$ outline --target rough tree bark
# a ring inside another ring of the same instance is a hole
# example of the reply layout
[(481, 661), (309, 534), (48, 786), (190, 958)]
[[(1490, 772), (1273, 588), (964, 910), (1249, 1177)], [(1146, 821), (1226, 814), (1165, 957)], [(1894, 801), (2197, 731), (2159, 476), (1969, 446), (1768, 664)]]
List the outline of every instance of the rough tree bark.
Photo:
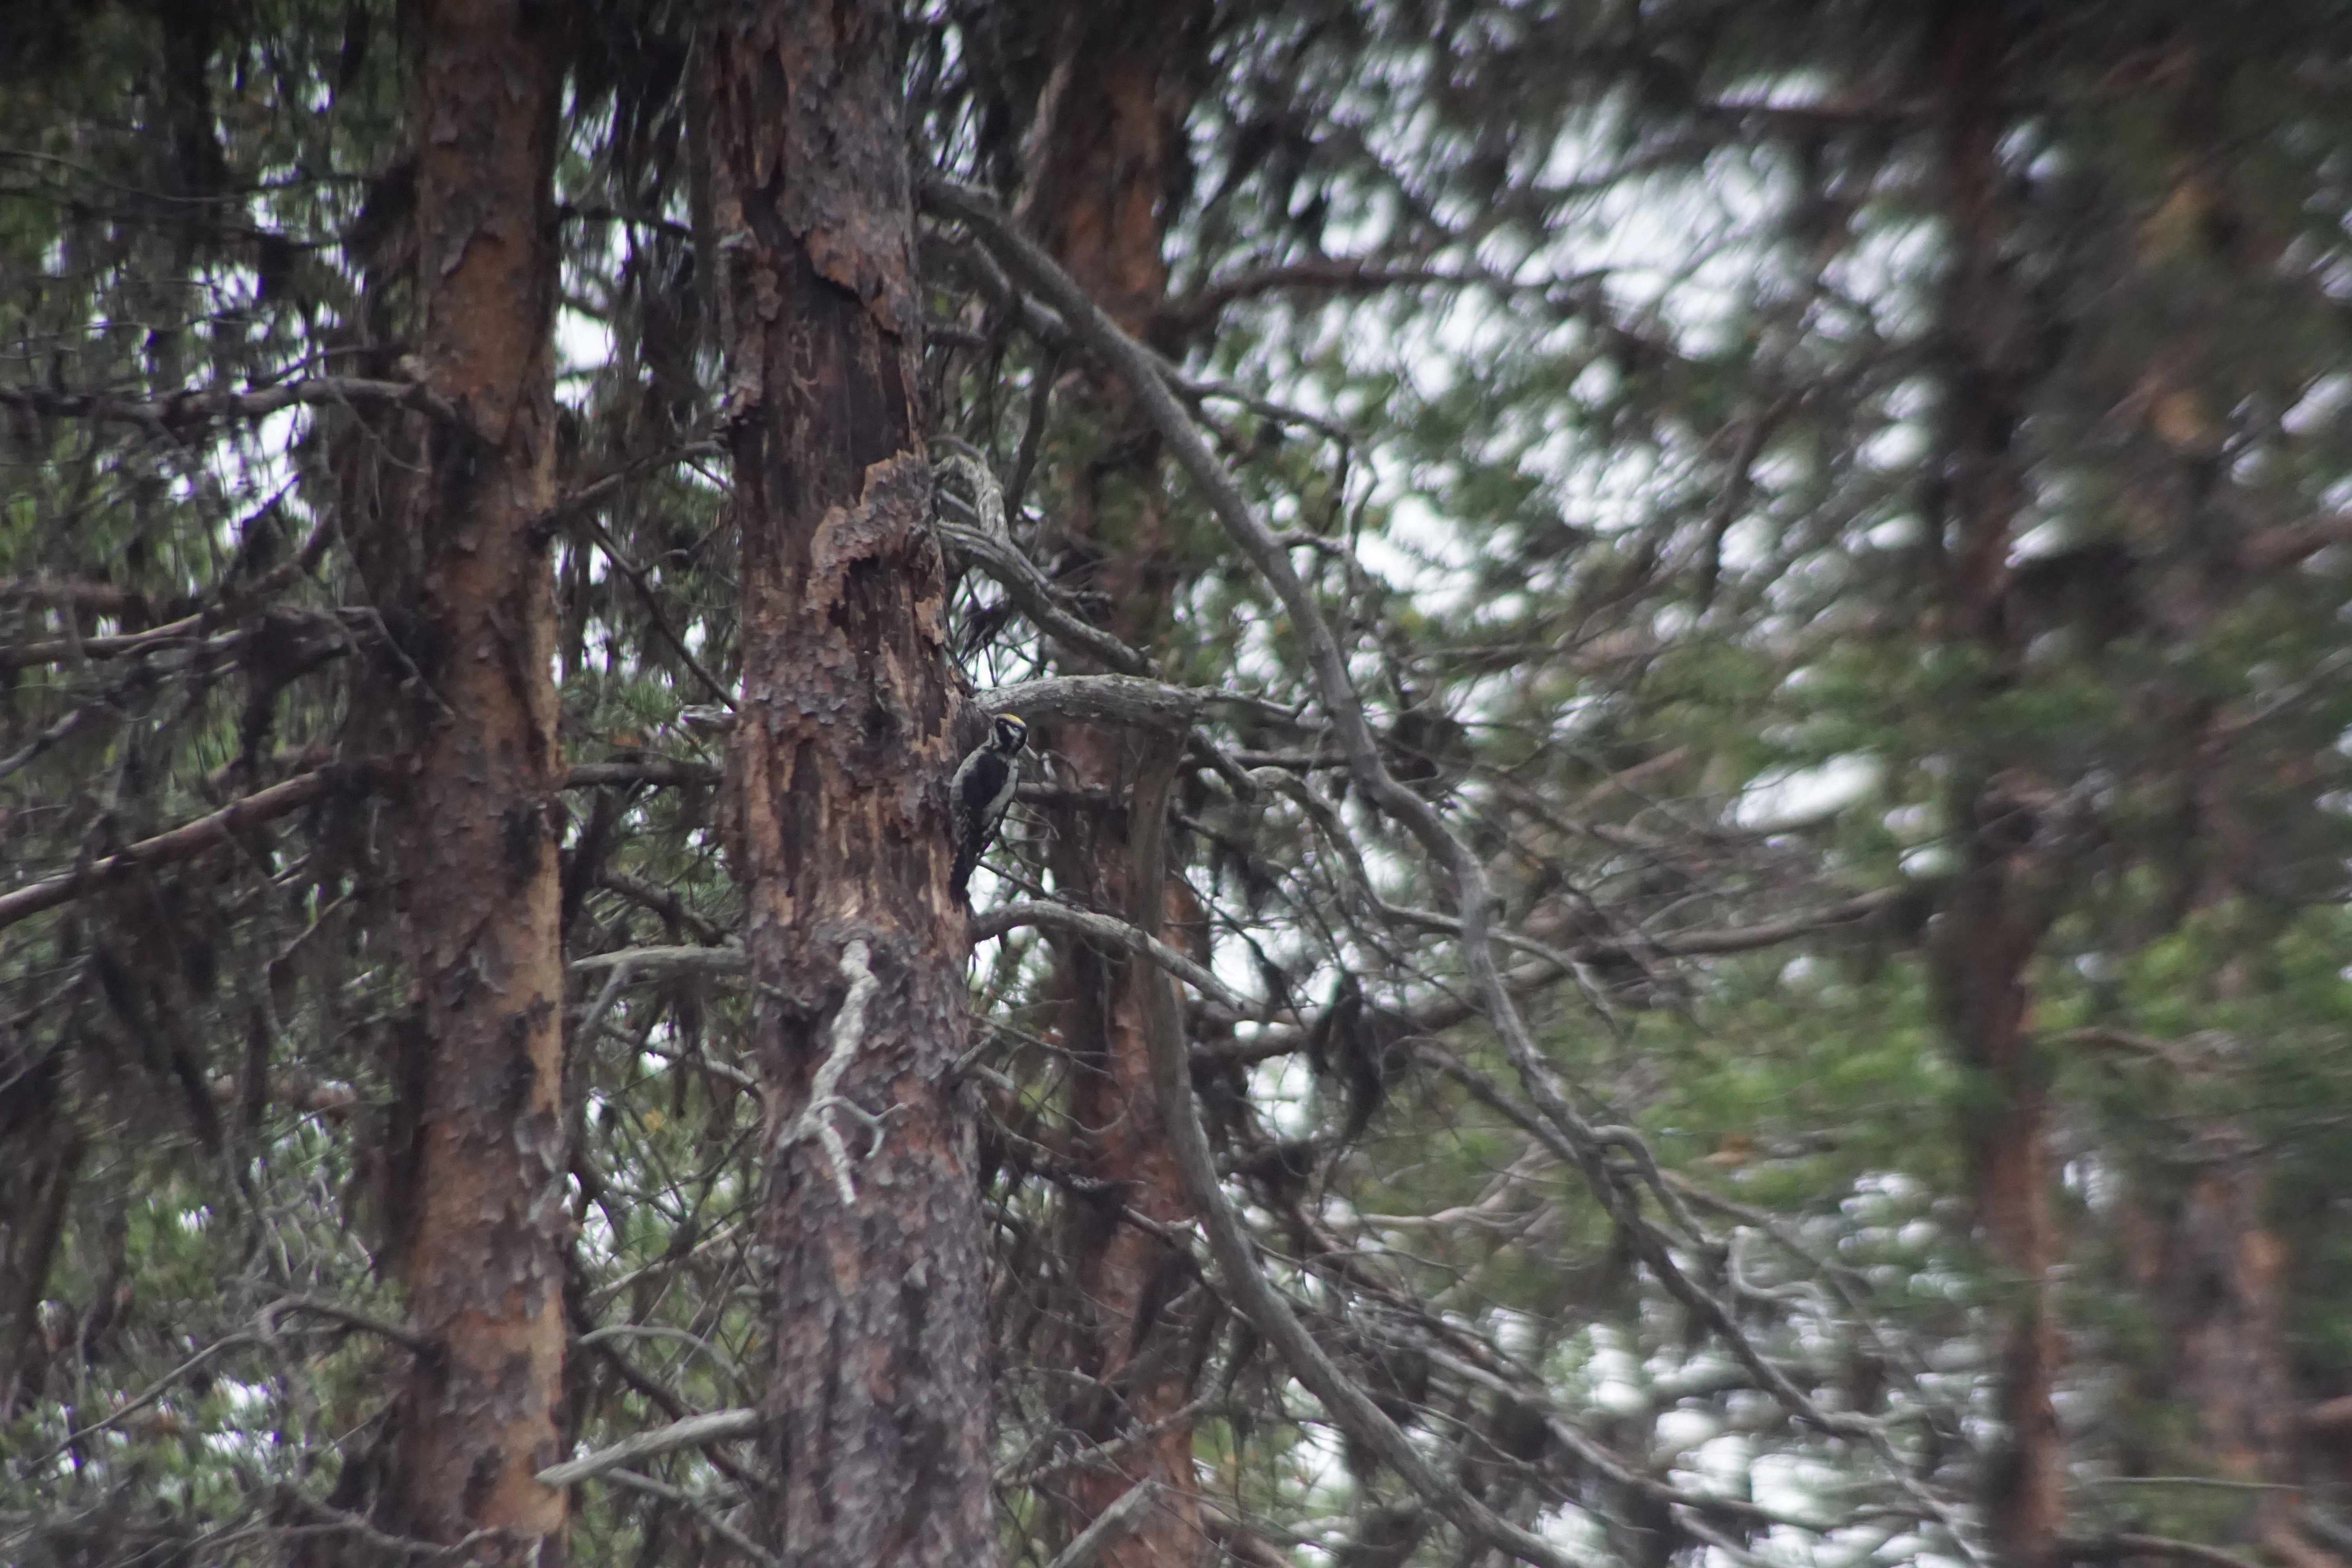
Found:
[(443, 1543), (481, 1530), (503, 1531), (496, 1560), (540, 1563), (565, 1527), (565, 1497), (533, 1479), (557, 1454), (563, 1340), (564, 1154), (560, 1100), (562, 994), (556, 816), (564, 773), (556, 737), (551, 581), (547, 543), (530, 524), (551, 501), (554, 451), (551, 331), (557, 277), (551, 182), (562, 68), (555, 13), (514, 0), (425, 0), (415, 8), (416, 55), (411, 106), (417, 246), (415, 351), (422, 378), (457, 419), (412, 418), (418, 445), (361, 558), (405, 661), (388, 676), (378, 738), (415, 764), (392, 805), (391, 876), (419, 996), (400, 1064), (408, 1172), (397, 1191), (412, 1324), (435, 1348), (418, 1360), (403, 1400), (383, 1516), (392, 1528)]
[(744, 676), (730, 764), (769, 1159), (759, 1226), (772, 1347), (763, 1403), (770, 1489), (759, 1502), (758, 1534), (781, 1563), (814, 1568), (975, 1568), (994, 1559), (984, 1281), (971, 1117), (953, 1072), (963, 1039), (964, 921), (947, 883), (951, 857), (944, 784), (955, 763), (957, 703), (944, 647), (945, 568), (927, 526), (931, 486), (918, 417), (919, 316), (894, 6), (885, 0), (804, 7), (788, 0), (739, 0), (705, 14), (702, 93), (728, 377), (733, 517), (740, 540)]
[[(2007, 1432), (1985, 1478), (1982, 1505), (1987, 1537), (2004, 1568), (2030, 1568), (2049, 1562), (2064, 1521), (2059, 1434), (2052, 1396), (2061, 1350), (2049, 1296), (2053, 1247), (2047, 1142), (2050, 1088), (2032, 1027), (2029, 968), (2048, 925), (2048, 846), (2028, 785), (1997, 736), (1956, 732), (1949, 811), (1966, 831), (1966, 862), (1950, 885), (1930, 933), (1930, 955), (1942, 1027), (1966, 1073), (1960, 1131), (1979, 1243), (1999, 1279), (1993, 1313), (1998, 1413)], [(2011, 25), (1997, 5), (1954, 3), (1938, 7), (1928, 39), (1938, 126), (1938, 179), (1950, 256), (1941, 309), (1946, 357), (1939, 470), (1930, 478), (1929, 550), (1937, 570), (1942, 632), (1984, 668), (1988, 700), (2013, 675), (2021, 648), (2005, 612), (2008, 559), (2027, 494), (2020, 442), (2024, 403), (2036, 370), (2032, 313), (2006, 248), (2010, 228), (1999, 146)]]
[[(1205, 1542), (1191, 1422), (1177, 1417), (1191, 1393), (1192, 1325), (1171, 1310), (1188, 1282), (1188, 1264), (1154, 1236), (1120, 1219), (1121, 1205), (1168, 1225), (1190, 1215), (1151, 1083), (1142, 985), (1161, 984), (1153, 967), (1102, 944), (1073, 939), (1060, 947), (1058, 1037), (1074, 1061), (1072, 1160), (1118, 1201), (1074, 1205), (1066, 1243), (1076, 1296), (1068, 1332), (1073, 1366), (1092, 1382), (1068, 1418), (1088, 1439), (1104, 1444), (1139, 1428), (1157, 1432), (1110, 1463), (1075, 1473), (1066, 1504), (1073, 1534), (1141, 1482), (1153, 1484), (1153, 1503), (1097, 1559), (1108, 1568), (1165, 1568), (1201, 1561)], [(1038, 107), (1023, 216), (1065, 268), (1129, 334), (1150, 339), (1168, 285), (1163, 249), (1171, 195), (1186, 174), (1185, 125), (1206, 46), (1207, 6), (1155, 0), (1075, 0), (1053, 11), (1050, 66)], [(1080, 479), (1061, 520), (1110, 609), (1107, 627), (1123, 642), (1149, 652), (1164, 641), (1178, 577), (1157, 443), (1118, 383), (1096, 387), (1106, 449), (1128, 459), (1074, 466)], [(1089, 908), (1124, 910), (1129, 921), (1153, 932), (1187, 915), (1181, 884), (1130, 868), (1130, 838), (1159, 846), (1161, 835), (1115, 809), (1081, 814), (1059, 826), (1051, 855), (1057, 883)], [(1061, 726), (1050, 742), (1084, 784), (1122, 803), (1134, 797), (1148, 763), (1133, 736), (1097, 726)]]

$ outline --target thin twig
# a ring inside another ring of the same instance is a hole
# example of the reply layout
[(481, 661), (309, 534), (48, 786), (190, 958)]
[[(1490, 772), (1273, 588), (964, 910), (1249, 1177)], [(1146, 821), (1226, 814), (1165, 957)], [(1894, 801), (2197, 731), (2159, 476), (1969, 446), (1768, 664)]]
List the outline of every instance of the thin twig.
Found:
[(651, 1431), (637, 1433), (605, 1448), (537, 1472), (536, 1480), (549, 1487), (562, 1487), (594, 1478), (634, 1462), (685, 1448), (702, 1447), (748, 1436), (761, 1426), (759, 1411), (750, 1408), (735, 1408), (688, 1416)]
[(666, 946), (625, 949), (572, 959), (567, 967), (574, 973), (591, 973), (602, 969), (625, 966), (638, 976), (652, 977), (686, 973), (736, 976), (747, 971), (748, 958), (741, 949), (724, 946)]
[(1259, 1018), (1265, 1011), (1265, 1006), (1228, 989), (1211, 971), (1155, 937), (1125, 921), (1058, 903), (1030, 901), (999, 907), (974, 915), (968, 925), (972, 942), (987, 940), (1022, 927), (1039, 927), (1065, 931), (1117, 945), (1130, 953), (1150, 957), (1156, 963), (1242, 1018)]
[(651, 624), (688, 669), (718, 701), (732, 712), (738, 706), (732, 694), (704, 666), (669, 623), (644, 571), (618, 546), (602, 522), (583, 511), (576, 516), (580, 526), (630, 583), (645, 606)]

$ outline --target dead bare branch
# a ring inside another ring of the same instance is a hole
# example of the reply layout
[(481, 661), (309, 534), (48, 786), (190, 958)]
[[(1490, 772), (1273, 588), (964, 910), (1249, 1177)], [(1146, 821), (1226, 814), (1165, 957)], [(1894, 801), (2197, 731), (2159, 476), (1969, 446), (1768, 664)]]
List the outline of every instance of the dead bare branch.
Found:
[(333, 405), (409, 407), (445, 421), (458, 421), (458, 412), (419, 382), (397, 382), (324, 375), (244, 392), (216, 390), (180, 392), (158, 400), (130, 398), (105, 392), (65, 393), (44, 387), (0, 385), (0, 406), (19, 407), (42, 416), (88, 418), (103, 422), (125, 423), (170, 431), (224, 418), (257, 419), (292, 407)]
[(139, 841), (121, 852), (97, 860), (75, 871), (24, 886), (0, 897), (0, 929), (113, 883), (134, 870), (185, 860), (232, 841), (237, 833), (293, 812), (340, 789), (358, 787), (383, 770), (380, 763), (335, 764), (296, 776), (164, 833)]

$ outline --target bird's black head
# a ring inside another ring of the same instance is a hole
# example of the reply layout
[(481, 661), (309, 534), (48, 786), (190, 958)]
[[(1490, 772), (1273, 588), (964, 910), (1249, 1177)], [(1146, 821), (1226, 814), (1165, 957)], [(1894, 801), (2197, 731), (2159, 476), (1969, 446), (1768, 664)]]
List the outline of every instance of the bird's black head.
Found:
[(1028, 724), (1019, 715), (1008, 713), (997, 716), (992, 721), (990, 745), (995, 750), (1009, 756), (1024, 749), (1028, 734)]

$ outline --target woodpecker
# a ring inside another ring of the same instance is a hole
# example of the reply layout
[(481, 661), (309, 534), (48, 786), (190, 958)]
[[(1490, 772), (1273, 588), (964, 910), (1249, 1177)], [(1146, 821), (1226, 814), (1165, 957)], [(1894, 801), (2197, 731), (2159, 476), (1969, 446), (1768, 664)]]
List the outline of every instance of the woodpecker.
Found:
[(959, 900), (969, 905), (968, 879), (993, 838), (1016, 789), (1020, 754), (1027, 743), (1028, 725), (1019, 715), (1004, 714), (992, 719), (989, 739), (963, 759), (953, 776), (950, 787), (956, 855), (950, 878)]

